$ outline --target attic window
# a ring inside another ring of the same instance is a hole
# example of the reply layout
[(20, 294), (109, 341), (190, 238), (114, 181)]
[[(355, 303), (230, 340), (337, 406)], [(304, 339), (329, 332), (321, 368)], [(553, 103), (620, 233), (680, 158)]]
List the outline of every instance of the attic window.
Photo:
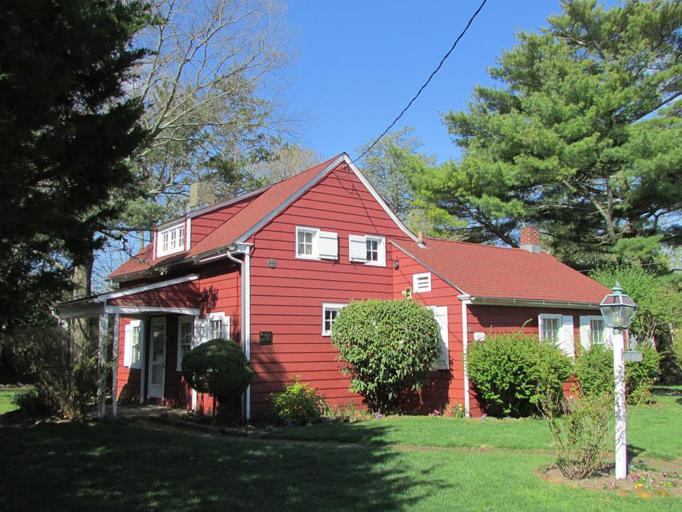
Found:
[(429, 272), (423, 273), (413, 274), (413, 293), (426, 293), (431, 291), (431, 273)]
[(157, 239), (157, 256), (160, 257), (180, 252), (185, 249), (185, 224), (183, 223), (163, 230), (158, 232)]

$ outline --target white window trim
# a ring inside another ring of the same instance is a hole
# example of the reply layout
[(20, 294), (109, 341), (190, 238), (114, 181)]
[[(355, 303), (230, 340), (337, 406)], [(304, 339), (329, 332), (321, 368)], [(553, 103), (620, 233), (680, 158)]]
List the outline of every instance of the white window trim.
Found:
[(348, 305), (345, 303), (322, 303), (322, 328), (321, 332), (322, 336), (329, 337), (331, 336), (331, 330), (327, 331), (325, 329), (325, 314), (327, 310), (333, 310), (340, 311)]
[(378, 241), (378, 257), (377, 261), (366, 260), (364, 265), (373, 266), (386, 267), (386, 246), (385, 237), (381, 236), (373, 235), (365, 235), (365, 242), (370, 240), (374, 240)]
[(556, 343), (559, 344), (560, 342), (561, 330), (563, 322), (563, 316), (559, 314), (540, 314), (538, 318), (540, 319), (538, 321), (539, 339), (544, 342), (543, 330), (544, 332), (543, 324), (545, 319), (558, 319), (558, 325), (557, 338)]
[[(432, 291), (432, 276), (430, 272), (426, 272), (424, 273), (417, 273), (413, 274), (412, 293), (427, 293)], [(418, 288), (419, 280), (424, 277), (428, 277), (428, 284), (422, 289)]]
[(182, 324), (188, 324), (192, 325), (192, 339), (190, 343), (190, 349), (194, 347), (194, 317), (190, 316), (178, 316), (177, 333), (177, 354), (176, 358), (177, 364), (176, 363), (177, 371), (181, 371), (181, 365), (182, 361), (181, 356), (181, 336), (182, 330), (181, 328)]
[[(185, 221), (168, 227), (156, 232), (156, 254), (157, 258), (166, 256), (182, 252), (186, 250), (188, 230), (187, 229), (187, 225)], [(182, 228), (184, 233), (183, 235), (184, 239), (182, 245), (178, 242), (174, 248), (169, 248), (164, 251), (163, 248), (162, 239), (164, 234), (168, 233), (170, 239), (170, 233), (181, 229)]]
[[(295, 231), (295, 257), (298, 259), (319, 260), (319, 248), (318, 244), (319, 236), (320, 229), (303, 226), (296, 226)], [(313, 233), (312, 248), (312, 255), (302, 254), (299, 253), (299, 245), (298, 240), (299, 232), (308, 232)]]
[[(143, 328), (143, 323), (139, 320), (131, 320), (124, 329), (124, 355), (123, 359), (124, 363), (123, 366), (132, 369), (140, 369), (142, 366), (141, 362), (144, 339)], [(133, 363), (132, 358), (133, 338), (132, 340), (133, 328), (139, 327), (139, 343), (140, 357), (136, 363)], [(129, 327), (131, 338), (128, 339), (126, 331)]]

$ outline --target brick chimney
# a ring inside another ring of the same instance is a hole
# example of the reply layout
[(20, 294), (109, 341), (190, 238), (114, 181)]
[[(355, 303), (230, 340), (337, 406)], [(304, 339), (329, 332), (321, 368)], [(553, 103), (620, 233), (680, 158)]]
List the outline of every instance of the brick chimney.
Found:
[(205, 182), (195, 182), (190, 185), (190, 194), (188, 206), (189, 209), (196, 209), (196, 208), (214, 204), (216, 200), (214, 187), (210, 184)]
[(520, 231), (520, 248), (528, 251), (532, 253), (538, 253), (541, 251), (540, 246), (540, 240), (539, 231), (536, 227), (532, 226), (523, 226)]

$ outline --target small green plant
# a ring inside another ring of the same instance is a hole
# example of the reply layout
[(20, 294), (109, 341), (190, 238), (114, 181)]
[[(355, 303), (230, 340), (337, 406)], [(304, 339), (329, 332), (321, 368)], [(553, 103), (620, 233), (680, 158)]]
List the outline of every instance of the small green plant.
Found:
[(296, 378), (290, 385), (286, 386), (284, 390), (279, 393), (272, 395), (275, 412), (279, 420), (285, 422), (299, 425), (303, 425), (320, 422), (323, 416), (329, 409), (327, 404), (323, 397), (318, 394), (317, 390)]
[(21, 392), (13, 396), (11, 400), (21, 412), (29, 416), (46, 416), (55, 412), (49, 401), (46, 397), (35, 389), (31, 388), (23, 392)]
[(202, 393), (209, 393), (213, 398), (213, 416), (215, 417), (217, 400), (220, 407), (217, 411), (222, 415), (235, 409), (235, 404), (248, 386), (252, 377), (251, 365), (244, 355), (240, 346), (234, 341), (222, 339), (213, 339), (196, 347), (185, 354), (182, 361), (182, 374), (190, 387)]
[(468, 362), (469, 375), (479, 396), (485, 407), (488, 414), (495, 416), (527, 416), (536, 412), (541, 394), (549, 390), (558, 394), (562, 389), (563, 384), (572, 372), (572, 361), (556, 347), (540, 341), (536, 338), (518, 334), (492, 335), (484, 342), (474, 344), (469, 351)]
[[(612, 393), (614, 388), (613, 363), (613, 352), (609, 347), (602, 345), (593, 345), (590, 349), (582, 353), (576, 361), (576, 374), (580, 382), (582, 392), (588, 395), (600, 395), (606, 393)], [(632, 405), (644, 403), (649, 403), (653, 401), (652, 387), (659, 374), (659, 354), (651, 344), (641, 343), (635, 348), (643, 353), (643, 362), (626, 362), (626, 390), (628, 403)]]
[(551, 391), (544, 394), (540, 403), (543, 416), (547, 419), (556, 456), (556, 465), (564, 477), (572, 479), (582, 479), (590, 476), (602, 468), (612, 409), (612, 401), (609, 394), (574, 396), (565, 399)]
[(406, 392), (418, 390), (431, 372), (440, 352), (440, 328), (431, 311), (410, 299), (402, 300), (365, 300), (351, 303), (338, 314), (332, 329), (332, 341), (339, 350), (341, 360), (346, 363), (343, 371), (351, 377), (351, 389), (364, 396), (371, 412), (389, 413), (398, 410), (400, 399)]
[(464, 404), (456, 403), (451, 405), (449, 404), (445, 406), (444, 416), (456, 418), (460, 419), (466, 417), (466, 410)]

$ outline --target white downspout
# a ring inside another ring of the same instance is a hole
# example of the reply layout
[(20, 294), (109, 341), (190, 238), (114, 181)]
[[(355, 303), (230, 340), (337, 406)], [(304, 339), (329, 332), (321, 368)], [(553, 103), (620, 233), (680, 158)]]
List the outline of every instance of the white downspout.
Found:
[[(247, 360), (251, 362), (251, 336), (250, 313), (251, 309), (250, 278), (250, 245), (242, 244), (242, 249), (238, 250), (245, 256), (243, 260), (234, 257), (232, 252), (228, 251), (225, 255), (231, 260), (239, 264), (241, 268), (241, 330), (242, 348)], [(244, 394), (244, 414), (247, 421), (251, 419), (251, 389), (249, 384)]]
[(466, 296), (464, 297), (460, 297), (462, 309), (461, 311), (462, 317), (463, 362), (464, 372), (463, 376), (464, 392), (464, 404), (466, 416), (470, 418), (470, 388), (468, 372), (468, 307), (471, 303), (470, 297)]

